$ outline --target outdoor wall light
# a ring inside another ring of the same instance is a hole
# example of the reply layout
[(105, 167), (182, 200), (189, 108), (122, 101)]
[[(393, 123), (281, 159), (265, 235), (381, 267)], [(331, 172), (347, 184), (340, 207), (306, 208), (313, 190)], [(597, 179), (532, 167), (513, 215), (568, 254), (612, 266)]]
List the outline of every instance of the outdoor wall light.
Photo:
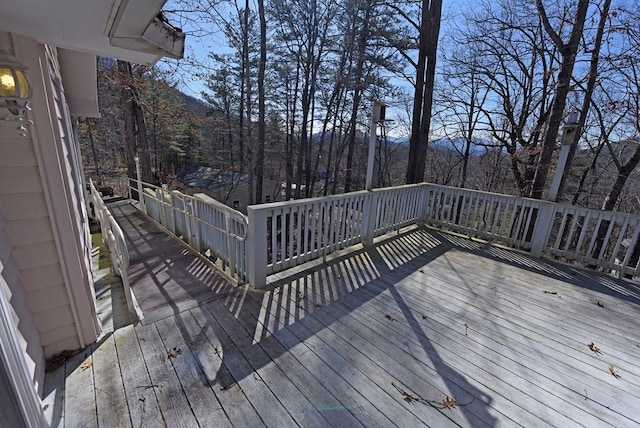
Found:
[(12, 115), (0, 117), (3, 120), (13, 120), (18, 122), (17, 133), (24, 138), (27, 134), (27, 130), (24, 125), (25, 123), (32, 124), (32, 120), (25, 120), (23, 117), (24, 112), (31, 110), (28, 104), (32, 96), (32, 88), (28, 77), (25, 72), (26, 68), (13, 56), (4, 51), (0, 44), (0, 109), (6, 109)]

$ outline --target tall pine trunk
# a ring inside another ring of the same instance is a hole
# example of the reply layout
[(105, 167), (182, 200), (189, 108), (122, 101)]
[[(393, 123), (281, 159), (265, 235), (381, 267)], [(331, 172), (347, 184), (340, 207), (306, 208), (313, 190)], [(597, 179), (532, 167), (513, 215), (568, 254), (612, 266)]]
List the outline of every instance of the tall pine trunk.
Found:
[(442, 0), (422, 0), (422, 8), (418, 58), (416, 70), (416, 83), (412, 116), (412, 125), (406, 179), (407, 183), (417, 183), (423, 181), (425, 170), (433, 96), (438, 40), (440, 28), (442, 4)]

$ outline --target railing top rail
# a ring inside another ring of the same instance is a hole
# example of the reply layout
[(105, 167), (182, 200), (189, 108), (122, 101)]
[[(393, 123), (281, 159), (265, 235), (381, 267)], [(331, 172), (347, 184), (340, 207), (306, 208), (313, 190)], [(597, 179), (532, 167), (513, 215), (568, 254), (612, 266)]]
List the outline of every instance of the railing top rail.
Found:
[(416, 187), (423, 187), (427, 185), (427, 183), (418, 183), (392, 187), (380, 188), (372, 189), (371, 191), (363, 190), (346, 193), (315, 197), (309, 198), (305, 198), (254, 205), (250, 205), (248, 208), (255, 210), (270, 210), (279, 209), (285, 207), (295, 206), (342, 199), (363, 196), (375, 193), (380, 193), (389, 192)]
[(489, 192), (473, 189), (455, 187), (437, 184), (422, 183), (430, 187), (445, 189), (452, 191), (461, 192), (471, 193), (489, 196), (497, 196), (502, 197), (508, 199), (515, 199), (527, 201), (535, 203), (551, 203), (556, 204), (556, 203), (539, 199), (530, 198), (526, 197)]
[(128, 249), (123, 231), (107, 207), (94, 184), (92, 179), (89, 180), (91, 193), (94, 201), (98, 206), (93, 209), (98, 209), (104, 213), (108, 222), (110, 229), (117, 239), (118, 245), (121, 253), (123, 269), (128, 269), (130, 260)]
[[(190, 200), (196, 202), (200, 202), (211, 206), (217, 210), (228, 213), (234, 220), (243, 225), (244, 231), (243, 236), (232, 234), (234, 238), (241, 242), (247, 241), (248, 233), (248, 229), (249, 229), (247, 217), (243, 213), (228, 206), (202, 193), (199, 193), (195, 195), (190, 195), (180, 192), (180, 197), (186, 200)], [(145, 187), (170, 193), (174, 191), (142, 181), (133, 178), (129, 178), (130, 181), (137, 184), (141, 184)], [(158, 202), (165, 203), (164, 201), (160, 201)]]

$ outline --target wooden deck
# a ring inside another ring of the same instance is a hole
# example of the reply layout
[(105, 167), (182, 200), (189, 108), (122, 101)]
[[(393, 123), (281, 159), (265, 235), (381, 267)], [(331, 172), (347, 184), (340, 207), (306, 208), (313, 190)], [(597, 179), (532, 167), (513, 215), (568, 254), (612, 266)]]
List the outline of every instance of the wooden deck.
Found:
[[(221, 287), (181, 308), (168, 301), (169, 311), (158, 306), (149, 312), (166, 316), (116, 329), (47, 377), (45, 401), (53, 426), (167, 426), (171, 427), (250, 426), (394, 426), (537, 427), (544, 426), (623, 427), (640, 426), (640, 288), (604, 275), (551, 263), (432, 230), (412, 229), (381, 242), (368, 251), (357, 249), (273, 278), (268, 290), (255, 290), (245, 286)], [(446, 397), (457, 401), (457, 407), (444, 405)]]

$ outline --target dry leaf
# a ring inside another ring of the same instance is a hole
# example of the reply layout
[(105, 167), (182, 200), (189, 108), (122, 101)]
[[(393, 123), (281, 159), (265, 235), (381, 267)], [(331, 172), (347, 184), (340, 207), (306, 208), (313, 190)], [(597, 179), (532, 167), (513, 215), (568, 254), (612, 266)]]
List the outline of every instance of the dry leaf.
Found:
[(612, 364), (609, 365), (609, 370), (612, 375), (616, 378), (620, 378), (621, 377), (618, 372), (617, 372)]
[(592, 342), (591, 343), (587, 345), (591, 351), (595, 352), (596, 354), (600, 354), (602, 353), (600, 349)]
[(598, 307), (603, 308), (604, 308), (604, 306), (600, 301), (596, 301), (596, 303), (595, 303)]
[(214, 349), (215, 354), (220, 357), (221, 356), (221, 352), (222, 352), (220, 348), (217, 345)]
[(446, 407), (452, 409), (450, 408), (455, 408), (457, 405), (458, 404), (456, 400), (452, 398), (447, 395), (443, 401), (442, 404)]
[(181, 353), (181, 349), (176, 347), (173, 347), (167, 352), (168, 358), (175, 358)]
[(87, 369), (92, 367), (93, 363), (92, 364), (92, 360), (87, 360), (82, 364), (81, 363), (80, 367), (83, 371)]
[(422, 317), (423, 320), (428, 318), (427, 317), (427, 316), (423, 314)]
[(395, 321), (395, 317), (394, 319), (393, 316), (389, 314), (386, 314), (385, 317), (386, 318), (390, 320), (391, 321)]
[(45, 411), (49, 408), (49, 404), (47, 404), (43, 406), (42, 410)]

